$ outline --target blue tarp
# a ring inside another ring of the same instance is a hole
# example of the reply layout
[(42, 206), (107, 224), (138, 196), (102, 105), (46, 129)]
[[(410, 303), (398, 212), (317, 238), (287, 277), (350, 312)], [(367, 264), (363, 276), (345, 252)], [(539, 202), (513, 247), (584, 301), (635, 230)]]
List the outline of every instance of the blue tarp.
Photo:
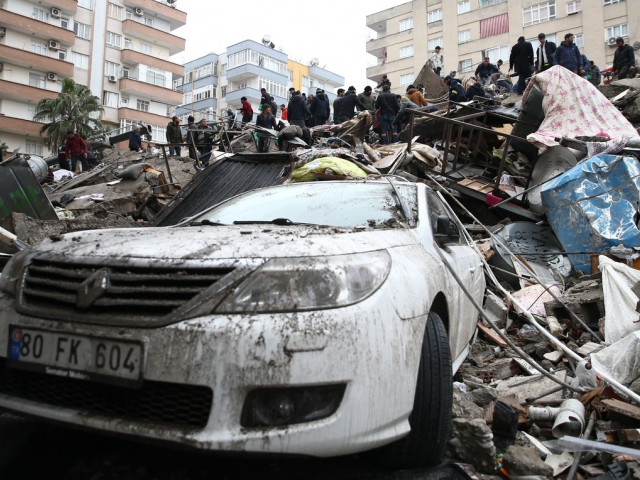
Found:
[(636, 158), (601, 154), (587, 159), (544, 186), (541, 195), (547, 218), (565, 252), (573, 252), (569, 257), (574, 268), (587, 274), (591, 273), (589, 252), (608, 253), (611, 247), (622, 245), (627, 248), (640, 247), (640, 232), (638, 228), (640, 192), (640, 165)]

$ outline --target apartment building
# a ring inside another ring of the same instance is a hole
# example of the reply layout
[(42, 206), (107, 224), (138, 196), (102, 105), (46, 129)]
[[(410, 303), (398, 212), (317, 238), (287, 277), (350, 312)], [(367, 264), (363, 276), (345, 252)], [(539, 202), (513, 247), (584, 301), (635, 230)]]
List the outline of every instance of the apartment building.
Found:
[(636, 0), (415, 0), (367, 16), (366, 24), (373, 32), (365, 50), (377, 58), (377, 65), (367, 68), (367, 78), (379, 82), (383, 74), (387, 74), (394, 89), (400, 90), (412, 83), (436, 46), (441, 46), (444, 57), (443, 76), (454, 70), (459, 74), (472, 73), (485, 55), (494, 63), (501, 58), (507, 65), (511, 48), (520, 36), (524, 36), (536, 49), (538, 45), (537, 34), (544, 32), (548, 40), (559, 44), (569, 31), (575, 35), (575, 42), (586, 56), (602, 69), (612, 64), (616, 37), (621, 36), (631, 43), (639, 38), (640, 15), (631, 11)]
[(208, 54), (185, 64), (185, 78), (176, 80), (174, 87), (183, 94), (182, 103), (176, 111), (181, 118), (181, 123), (186, 123), (187, 115), (192, 115), (198, 120), (202, 118), (213, 120), (222, 115), (229, 108), (235, 113), (241, 105), (241, 98), (245, 96), (257, 114), (261, 96), (260, 90), (264, 87), (274, 98), (275, 102), (279, 105), (288, 103), (288, 88), (293, 87), (307, 94), (315, 94), (317, 88), (324, 89), (332, 102), (335, 97), (334, 90), (344, 85), (344, 78), (319, 66), (319, 59), (312, 59), (308, 65), (289, 59), (287, 54), (276, 48), (266, 35), (261, 42), (246, 40), (230, 46), (223, 54)]
[(61, 80), (72, 77), (77, 83), (87, 86), (93, 94), (101, 99), (104, 109), (101, 119), (106, 125), (115, 129), (129, 130), (133, 124), (152, 125), (154, 140), (164, 141), (166, 124), (176, 105), (182, 102), (182, 94), (172, 89), (174, 79), (184, 77), (184, 66), (169, 61), (169, 57), (184, 50), (186, 40), (171, 33), (175, 29), (186, 24), (186, 13), (179, 10), (174, 0), (0, 0), (0, 139), (13, 150), (45, 156), (49, 154), (39, 133), (42, 124), (32, 121), (37, 102), (43, 98), (56, 98), (61, 88)]

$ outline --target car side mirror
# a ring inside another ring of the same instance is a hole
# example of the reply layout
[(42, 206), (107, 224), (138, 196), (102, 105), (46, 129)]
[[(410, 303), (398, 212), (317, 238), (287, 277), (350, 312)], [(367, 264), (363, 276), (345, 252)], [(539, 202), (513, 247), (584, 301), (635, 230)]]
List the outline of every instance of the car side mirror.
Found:
[(459, 232), (454, 222), (451, 221), (451, 218), (446, 215), (439, 215), (437, 218), (436, 232), (435, 237), (436, 240), (439, 244), (456, 243), (458, 242), (460, 237)]

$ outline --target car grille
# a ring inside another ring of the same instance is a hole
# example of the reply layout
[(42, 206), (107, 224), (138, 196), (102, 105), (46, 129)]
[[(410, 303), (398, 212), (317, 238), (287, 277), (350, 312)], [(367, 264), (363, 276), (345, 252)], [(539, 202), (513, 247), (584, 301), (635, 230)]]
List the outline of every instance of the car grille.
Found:
[[(107, 265), (92, 265), (33, 258), (24, 275), (19, 300), (19, 309), (25, 313), (43, 318), (113, 324), (124, 320), (130, 325), (137, 320), (140, 326), (147, 320), (156, 320), (166, 316), (233, 271), (232, 267), (211, 267), (176, 265), (163, 265), (159, 262), (149, 265), (119, 265), (111, 262)], [(89, 282), (92, 276), (100, 275), (100, 271), (107, 271), (108, 283), (98, 297), (82, 309), (77, 306), (78, 293), (85, 282)]]
[(211, 408), (213, 393), (209, 387), (176, 384), (163, 382), (145, 381), (140, 389), (135, 389), (78, 380), (16, 369), (8, 367), (5, 360), (0, 358), (0, 393), (27, 400), (42, 402), (55, 407), (62, 407), (75, 409), (87, 414), (101, 415), (110, 418), (181, 427), (203, 427), (207, 424)]

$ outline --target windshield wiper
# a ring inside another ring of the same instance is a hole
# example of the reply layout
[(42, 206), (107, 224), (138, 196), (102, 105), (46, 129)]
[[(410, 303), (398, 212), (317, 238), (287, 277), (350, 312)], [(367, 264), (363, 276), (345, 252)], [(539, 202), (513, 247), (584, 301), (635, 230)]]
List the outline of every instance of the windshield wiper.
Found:
[(294, 225), (315, 225), (315, 224), (299, 222), (295, 222), (287, 218), (276, 218), (272, 220), (237, 220), (232, 223), (239, 225), (248, 224), (269, 224), (289, 226)]
[(226, 224), (210, 221), (212, 220), (204, 219), (200, 221), (196, 221), (189, 223), (189, 226), (212, 225), (213, 226), (222, 226)]
[(411, 217), (409, 209), (406, 203), (403, 198), (400, 194), (396, 185), (389, 176), (385, 177), (391, 186), (398, 200), (403, 214), (409, 223), (409, 226), (412, 227), (414, 226), (414, 222), (412, 217)]

